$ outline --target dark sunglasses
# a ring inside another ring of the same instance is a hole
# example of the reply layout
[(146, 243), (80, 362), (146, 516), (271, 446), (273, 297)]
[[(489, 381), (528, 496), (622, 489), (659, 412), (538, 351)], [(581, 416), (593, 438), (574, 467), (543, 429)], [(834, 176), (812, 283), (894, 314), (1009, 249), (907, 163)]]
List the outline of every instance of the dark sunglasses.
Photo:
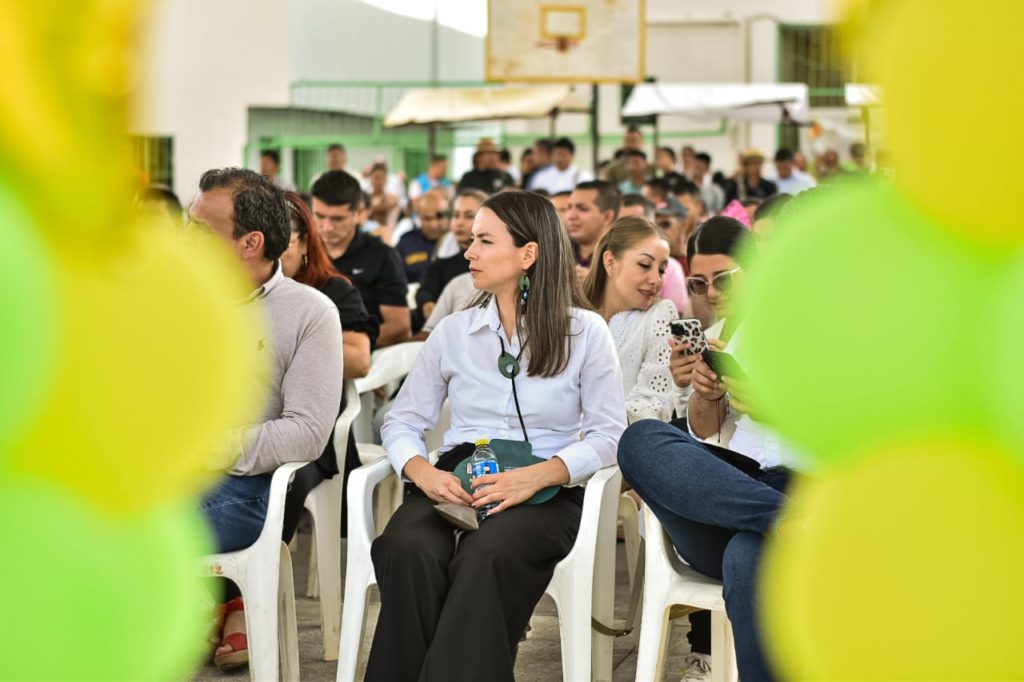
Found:
[[(735, 273), (739, 272), (742, 269), (738, 267), (731, 270), (720, 273), (713, 278), (710, 283), (719, 293), (726, 293), (731, 290)], [(708, 292), (709, 282), (702, 277), (687, 277), (686, 282), (687, 290), (689, 294), (697, 296), (705, 296)]]

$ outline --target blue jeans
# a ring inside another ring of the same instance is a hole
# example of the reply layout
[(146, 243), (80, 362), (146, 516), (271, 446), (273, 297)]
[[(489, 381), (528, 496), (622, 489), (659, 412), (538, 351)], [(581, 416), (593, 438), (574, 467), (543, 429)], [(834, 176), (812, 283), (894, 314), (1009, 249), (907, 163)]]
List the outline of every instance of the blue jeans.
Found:
[(669, 424), (654, 420), (642, 420), (631, 425), (620, 438), (618, 460), (623, 475), (659, 519), (680, 555), (696, 570), (723, 582), (726, 610), (732, 623), (740, 678), (746, 682), (773, 680), (774, 676), (765, 658), (758, 626), (757, 599), (757, 576), (764, 540), (787, 498), (784, 492), (792, 473), (784, 468), (742, 471), (721, 457), (735, 458), (734, 453), (718, 452)]
[(216, 552), (221, 553), (235, 551), (248, 547), (255, 543), (262, 531), (267, 511), (270, 490), (271, 474), (254, 476), (226, 476), (219, 485), (206, 493), (201, 500), (200, 508), (212, 530), (216, 541)]

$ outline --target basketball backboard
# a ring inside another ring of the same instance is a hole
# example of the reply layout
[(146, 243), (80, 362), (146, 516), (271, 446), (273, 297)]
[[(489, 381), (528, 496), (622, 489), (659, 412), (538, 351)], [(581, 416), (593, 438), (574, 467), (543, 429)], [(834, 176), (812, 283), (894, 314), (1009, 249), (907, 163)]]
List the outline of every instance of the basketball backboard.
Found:
[(491, 81), (532, 82), (635, 82), (643, 80), (645, 67), (645, 0), (489, 0), (488, 29), (486, 40), (486, 78)]

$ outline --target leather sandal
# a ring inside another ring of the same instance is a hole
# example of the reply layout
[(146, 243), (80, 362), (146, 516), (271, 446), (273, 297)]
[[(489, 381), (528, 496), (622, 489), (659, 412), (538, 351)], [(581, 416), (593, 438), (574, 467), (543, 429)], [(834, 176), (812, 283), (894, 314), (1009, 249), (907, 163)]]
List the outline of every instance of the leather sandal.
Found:
[[(214, 663), (221, 671), (228, 671), (248, 665), (249, 657), (246, 633), (238, 632), (223, 637), (221, 644), (231, 647), (232, 651), (214, 656)], [(244, 611), (244, 604), (241, 597), (236, 597), (224, 605), (224, 616), (226, 621), (227, 614), (237, 611)]]

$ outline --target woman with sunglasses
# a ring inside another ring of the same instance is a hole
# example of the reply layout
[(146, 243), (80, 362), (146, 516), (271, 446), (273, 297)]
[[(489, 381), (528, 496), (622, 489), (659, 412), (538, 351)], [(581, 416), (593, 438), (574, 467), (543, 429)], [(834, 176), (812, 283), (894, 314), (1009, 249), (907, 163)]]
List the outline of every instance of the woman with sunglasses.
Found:
[[(742, 269), (736, 259), (738, 251), (749, 241), (749, 232), (738, 220), (718, 215), (710, 219), (691, 235), (687, 244), (687, 268), (690, 274), (686, 279), (686, 285), (695, 316), (701, 321), (705, 337), (714, 350), (723, 350), (738, 325), (738, 317), (728, 318), (726, 314), (734, 285), (742, 279)], [(680, 390), (680, 416), (686, 416), (691, 391), (691, 381), (701, 359), (700, 355), (690, 353), (688, 346), (678, 344), (671, 338), (672, 353), (669, 365), (673, 380)], [(687, 424), (683, 422), (678, 425), (685, 430)]]
[[(697, 571), (723, 582), (726, 608), (734, 633), (740, 678), (747, 681), (774, 680), (762, 648), (757, 609), (757, 573), (764, 540), (775, 528), (798, 455), (767, 426), (748, 414), (745, 380), (737, 376), (719, 376), (698, 354), (679, 359), (674, 352), (672, 363), (676, 383), (692, 383), (685, 429), (653, 420), (638, 421), (627, 429), (619, 443), (618, 459), (623, 475), (660, 520), (681, 557)], [(742, 321), (730, 309), (742, 282), (741, 259), (752, 255), (753, 241), (748, 230), (732, 218), (718, 217), (708, 220), (690, 240), (690, 295), (705, 300), (719, 321), (707, 332), (719, 339), (711, 345), (730, 354), (742, 368)], [(691, 648), (685, 680), (710, 678), (710, 619), (706, 613), (691, 618)]]

